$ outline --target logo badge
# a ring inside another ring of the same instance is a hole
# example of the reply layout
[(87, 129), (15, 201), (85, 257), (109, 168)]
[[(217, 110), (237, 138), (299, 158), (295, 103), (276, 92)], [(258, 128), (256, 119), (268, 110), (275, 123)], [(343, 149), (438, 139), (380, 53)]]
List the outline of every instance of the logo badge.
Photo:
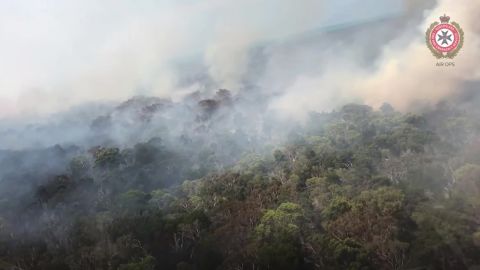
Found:
[(435, 22), (431, 24), (429, 28), (426, 32), (426, 42), (428, 47), (434, 56), (439, 59), (442, 58), (448, 58), (452, 59), (456, 56), (462, 47), (464, 42), (464, 33), (462, 29), (458, 23), (454, 22), (449, 23), (450, 17), (446, 15), (440, 16), (440, 22)]

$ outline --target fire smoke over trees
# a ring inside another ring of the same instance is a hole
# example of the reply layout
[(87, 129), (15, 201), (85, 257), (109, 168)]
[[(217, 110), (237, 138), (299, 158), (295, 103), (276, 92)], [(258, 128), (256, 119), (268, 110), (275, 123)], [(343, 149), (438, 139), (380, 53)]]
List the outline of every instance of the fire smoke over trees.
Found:
[[(68, 1), (4, 1), (0, 5), (0, 269), (16, 270), (153, 269), (472, 269), (480, 266), (480, 200), (480, 92), (480, 24), (476, 17), (480, 10), (480, 4), (473, 0), (405, 1), (351, 0), (338, 2), (274, 0), (138, 1)], [(453, 68), (437, 67), (424, 42), (425, 28), (445, 13), (461, 24), (467, 38)]]

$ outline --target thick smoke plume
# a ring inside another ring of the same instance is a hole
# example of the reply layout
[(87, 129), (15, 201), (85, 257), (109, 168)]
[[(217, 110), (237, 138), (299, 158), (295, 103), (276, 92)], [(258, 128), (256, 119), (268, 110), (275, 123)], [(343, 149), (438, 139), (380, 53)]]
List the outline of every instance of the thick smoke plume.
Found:
[[(377, 107), (386, 102), (403, 111), (419, 105), (433, 104), (462, 89), (464, 83), (474, 83), (479, 79), (480, 27), (476, 16), (480, 11), (480, 4), (472, 0), (452, 1), (396, 1), (386, 4), (381, 1), (348, 1), (340, 5), (311, 0), (296, 4), (292, 1), (223, 1), (209, 0), (201, 3), (185, 2), (140, 3), (132, 6), (128, 1), (97, 2), (91, 1), (55, 3), (50, 1), (28, 5), (21, 3), (2, 4), (0, 36), (0, 118), (7, 118), (0, 123), (0, 148), (42, 147), (57, 144), (91, 141), (90, 124), (98, 118), (110, 116), (115, 105), (136, 95), (157, 96), (172, 106), (162, 110), (172, 124), (179, 122), (188, 125), (197, 116), (194, 108), (179, 104), (197, 92), (197, 101), (213, 97), (218, 88), (228, 88), (238, 100), (234, 111), (244, 117), (242, 121), (219, 121), (225, 130), (236, 130), (235, 124), (248, 127), (252, 134), (261, 134), (272, 117), (304, 121), (310, 111), (328, 111), (348, 102), (358, 102)], [(462, 26), (466, 35), (464, 47), (457, 58), (455, 68), (435, 67), (436, 61), (424, 43), (424, 31), (445, 12)], [(111, 129), (110, 139), (123, 145), (133, 138), (123, 124)], [(131, 142), (146, 140), (159, 129), (151, 123), (148, 129)], [(189, 131), (170, 127), (169, 136), (177, 137)], [(130, 116), (114, 117), (113, 122), (129, 122)], [(37, 117), (43, 113), (55, 115), (44, 118)], [(276, 122), (282, 132), (289, 129)]]
[[(199, 2), (185, 1), (138, 2), (122, 1), (100, 1), (78, 1), (4, 2), (0, 8), (0, 57), (1, 61), (0, 98), (1, 109), (0, 116), (56, 112), (84, 102), (109, 100), (122, 101), (134, 95), (153, 95), (163, 97), (174, 97), (202, 88), (206, 77), (211, 78), (216, 85), (224, 87), (238, 87), (238, 82), (247, 69), (248, 49), (260, 42), (277, 38), (282, 39), (295, 33), (303, 32), (317, 27), (322, 17), (322, 1), (308, 0), (299, 5), (292, 1), (224, 1), (212, 0)], [(196, 62), (201, 67), (191, 71)], [(194, 83), (187, 79), (192, 77), (197, 78)], [(181, 66), (188, 66), (187, 70), (182, 70)]]
[[(464, 82), (480, 80), (480, 67), (478, 63), (480, 56), (480, 23), (478, 16), (480, 9), (480, 3), (476, 1), (459, 1), (443, 0), (429, 13), (417, 31), (420, 35), (411, 42), (399, 47), (389, 46), (385, 48), (384, 56), (378, 67), (378, 71), (362, 83), (360, 89), (366, 101), (373, 105), (377, 105), (386, 100), (399, 107), (406, 108), (415, 101), (425, 101), (436, 102), (454, 92), (462, 90)], [(455, 21), (460, 23), (466, 35), (464, 47), (458, 57), (453, 60), (456, 64), (455, 68), (436, 68), (431, 56), (425, 52), (425, 45), (421, 35), (433, 21), (438, 21), (438, 17), (445, 12)]]
[[(418, 105), (434, 104), (454, 93), (461, 91), (465, 82), (479, 81), (480, 77), (480, 67), (477, 62), (480, 57), (480, 22), (477, 15), (480, 11), (480, 4), (476, 1), (461, 1), (441, 0), (431, 9), (425, 10), (422, 20), (417, 20), (413, 17), (405, 16), (399, 20), (410, 23), (391, 26), (388, 30), (397, 34), (391, 40), (385, 40), (384, 32), (373, 31), (368, 34), (368, 42), (360, 40), (360, 44), (367, 46), (379, 46), (375, 43), (384, 43), (378, 48), (378, 56), (370, 58), (370, 63), (362, 63), (358, 64), (353, 61), (352, 53), (361, 51), (355, 48), (359, 43), (355, 41), (354, 46), (347, 46), (348, 54), (338, 53), (324, 59), (323, 63), (329, 66), (326, 71), (319, 75), (308, 76), (300, 75), (281, 97), (274, 101), (271, 106), (283, 113), (305, 116), (307, 110), (329, 109), (341, 102), (356, 100), (377, 107), (387, 102), (402, 110), (406, 110)], [(430, 53), (425, 44), (425, 31), (431, 23), (438, 20), (443, 13), (448, 13), (450, 17), (461, 25), (466, 35), (464, 46), (458, 57), (454, 59), (455, 68), (441, 67), (436, 67), (437, 60)]]

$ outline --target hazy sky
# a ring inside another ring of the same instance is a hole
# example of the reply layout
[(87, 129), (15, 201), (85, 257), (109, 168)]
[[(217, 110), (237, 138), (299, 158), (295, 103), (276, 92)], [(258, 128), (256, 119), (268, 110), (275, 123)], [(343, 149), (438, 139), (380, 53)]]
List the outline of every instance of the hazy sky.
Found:
[(146, 86), (150, 89), (147, 94), (168, 96), (177, 90), (178, 75), (172, 67), (176, 61), (192, 58), (199, 58), (208, 69), (209, 75), (221, 85), (236, 87), (234, 83), (245, 64), (245, 49), (259, 42), (270, 40), (280, 40), (317, 28), (339, 24), (360, 22), (402, 12), (402, 2), (398, 0), (347, 0), (341, 1), (299, 0), (206, 0), (202, 1), (186, 0), (144, 0), (140, 1), (114, 0), (67, 0), (63, 1), (51, 0), (1, 0), (0, 5), (0, 117), (13, 114), (52, 112), (83, 102), (103, 100), (119, 100), (127, 98)]

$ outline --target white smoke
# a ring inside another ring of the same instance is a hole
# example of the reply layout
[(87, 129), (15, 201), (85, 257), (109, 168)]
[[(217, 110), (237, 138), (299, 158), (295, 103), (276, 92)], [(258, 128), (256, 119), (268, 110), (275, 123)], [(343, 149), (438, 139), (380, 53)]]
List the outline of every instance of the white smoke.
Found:
[[(253, 72), (262, 91), (277, 95), (270, 105), (271, 110), (301, 118), (310, 110), (329, 110), (346, 102), (359, 101), (376, 106), (386, 101), (403, 110), (416, 102), (435, 102), (453, 92), (467, 80), (476, 80), (479, 76), (479, 23), (476, 17), (480, 10), (478, 0), (440, 0), (432, 10), (430, 2), (394, 1), (387, 3), (378, 0), (358, 1), (352, 0), (335, 4), (312, 0), (298, 2), (292, 0), (240, 1), (229, 0), (137, 2), (133, 4), (129, 1), (48, 1), (5, 1), (0, 6), (0, 117), (24, 113), (34, 115), (59, 111), (81, 103), (93, 101), (119, 101), (140, 94), (168, 97), (181, 96), (201, 88), (201, 81), (182, 84), (184, 74), (176, 67), (200, 60), (203, 76), (208, 76), (215, 86), (238, 90)], [(424, 32), (429, 25), (445, 12), (463, 27), (466, 35), (464, 47), (456, 59), (455, 68), (439, 68), (424, 43)], [(409, 23), (386, 23), (382, 21), (351, 28), (352, 39), (330, 35), (324, 39), (319, 27), (338, 24), (354, 24), (397, 13), (403, 11), (403, 16), (392, 21), (405, 21)], [(319, 36), (321, 46), (303, 44), (302, 33), (308, 36)], [(260, 48), (265, 59), (258, 59), (251, 54), (253, 48)], [(377, 29), (369, 33), (370, 26)], [(423, 12), (423, 18), (416, 18)]]
[(171, 96), (174, 92), (186, 90), (178, 87), (180, 78), (176, 67), (179, 63), (196, 59), (204, 60), (209, 74), (218, 85), (236, 87), (247, 69), (247, 51), (257, 43), (272, 38), (280, 38), (318, 26), (322, 10), (322, 1), (308, 0), (299, 5), (293, 0), (243, 1), (227, 1), (211, 0), (199, 2), (189, 1), (119, 1), (71, 0), (59, 2), (53, 0), (33, 1), (8, 1), (0, 3), (0, 103), (8, 104), (0, 108), (0, 116), (17, 113), (37, 114), (55, 112), (83, 102), (103, 100), (124, 100), (136, 94), (154, 95), (164, 97)]
[[(334, 63), (341, 60), (341, 56), (336, 55), (323, 62), (329, 65), (326, 72), (320, 75), (308, 76), (299, 76), (283, 94), (271, 104), (271, 108), (283, 114), (304, 117), (309, 110), (329, 110), (347, 101), (361, 101), (376, 107), (387, 101), (400, 110), (406, 110), (414, 104), (423, 103), (435, 103), (453, 93), (460, 91), (463, 83), (474, 80), (480, 80), (480, 22), (477, 17), (480, 12), (480, 2), (473, 0), (440, 0), (433, 9), (426, 11), (424, 18), (420, 24), (412, 26), (407, 24), (401, 35), (382, 46), (381, 55), (374, 63), (375, 68), (371, 71), (362, 66), (343, 63), (339, 65)], [(432, 22), (437, 21), (445, 13), (461, 25), (465, 33), (465, 42), (458, 56), (454, 59), (455, 67), (436, 67), (438, 60), (432, 56), (425, 43), (425, 32)], [(381, 39), (374, 36), (370, 38), (370, 45), (380, 42)], [(349, 55), (347, 59), (353, 59)]]

